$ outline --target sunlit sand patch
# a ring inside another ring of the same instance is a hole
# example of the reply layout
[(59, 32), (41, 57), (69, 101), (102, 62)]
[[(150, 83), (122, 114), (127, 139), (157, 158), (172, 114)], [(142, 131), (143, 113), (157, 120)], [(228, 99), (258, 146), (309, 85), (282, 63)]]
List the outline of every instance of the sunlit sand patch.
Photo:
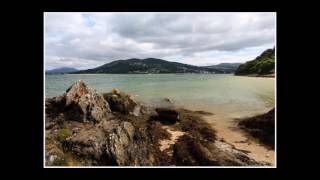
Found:
[[(167, 132), (171, 134), (171, 135), (170, 139), (164, 139), (160, 141), (160, 150), (163, 151), (164, 151), (170, 148), (170, 146), (174, 145), (177, 141), (179, 137), (183, 136), (185, 133), (181, 131), (176, 131), (169, 129), (169, 126), (163, 126), (164, 129), (168, 131)], [(172, 152), (168, 152), (169, 155), (172, 155)]]

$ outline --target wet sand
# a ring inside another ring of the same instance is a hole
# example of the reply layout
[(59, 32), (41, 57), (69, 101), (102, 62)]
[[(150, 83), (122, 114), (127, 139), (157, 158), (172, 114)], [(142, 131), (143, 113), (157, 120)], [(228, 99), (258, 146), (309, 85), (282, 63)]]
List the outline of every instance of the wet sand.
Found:
[(270, 164), (274, 165), (275, 155), (275, 154), (274, 150), (267, 149), (265, 146), (259, 144), (251, 139), (248, 139), (245, 135), (236, 125), (235, 120), (229, 117), (225, 117), (221, 115), (216, 114), (216, 115), (209, 116), (205, 116), (204, 119), (212, 125), (213, 127), (217, 132), (217, 137), (233, 145), (238, 149), (242, 150), (247, 151), (248, 156), (249, 156), (257, 161), (270, 163)]

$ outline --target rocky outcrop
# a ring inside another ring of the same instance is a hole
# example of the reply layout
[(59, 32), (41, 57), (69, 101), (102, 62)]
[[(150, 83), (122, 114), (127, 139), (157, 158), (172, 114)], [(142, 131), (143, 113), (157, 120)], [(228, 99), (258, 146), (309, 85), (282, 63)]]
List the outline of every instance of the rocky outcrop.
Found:
[(222, 166), (220, 165), (227, 166), (251, 166), (268, 165), (260, 162), (257, 162), (251, 158), (246, 154), (240, 150), (237, 149), (233, 146), (227, 143), (220, 140), (216, 140), (213, 142), (208, 142), (202, 143), (204, 142), (198, 140), (194, 137), (189, 135), (185, 135), (180, 137), (178, 141), (174, 146), (174, 160), (176, 165), (193, 166)]
[(106, 151), (107, 156), (117, 165), (124, 166), (149, 166), (154, 165), (153, 155), (149, 152), (152, 148), (149, 143), (149, 139), (143, 130), (136, 131), (132, 124), (129, 122), (123, 122), (116, 128), (115, 128), (113, 132), (109, 134), (107, 138)]
[(52, 123), (56, 122), (60, 122), (66, 120), (70, 120), (84, 122), (91, 121), (96, 123), (111, 116), (111, 111), (108, 103), (104, 99), (102, 95), (95, 90), (88, 88), (82, 80), (78, 80), (67, 89), (63, 96), (56, 97), (46, 101), (46, 119), (48, 119), (48, 126), (52, 126)]
[(119, 112), (123, 114), (132, 114), (136, 116), (140, 116), (141, 106), (134, 100), (133, 96), (126, 94), (117, 89), (113, 89), (111, 93), (104, 93), (103, 95), (104, 99), (108, 102), (109, 105), (111, 110), (114, 112)]
[(108, 133), (106, 144), (106, 153), (108, 157), (118, 165), (126, 165), (127, 161), (130, 158), (126, 157), (129, 155), (126, 150), (130, 143), (133, 139), (134, 132), (134, 128), (130, 122), (123, 122), (117, 127), (109, 134)]
[(258, 139), (259, 141), (260, 142), (270, 148), (274, 149), (275, 139), (275, 110), (274, 108), (267, 112), (267, 113), (251, 117), (245, 119), (241, 119), (238, 124), (240, 128), (241, 128), (251, 136)]
[(134, 126), (129, 122), (123, 122), (116, 120), (105, 121), (105, 120), (97, 125), (88, 129), (84, 128), (79, 132), (66, 139), (63, 143), (64, 150), (72, 153), (80, 157), (90, 158), (95, 164), (100, 165), (107, 165), (130, 166), (141, 166), (154, 165), (154, 161), (153, 156), (150, 152), (151, 147), (149, 143), (150, 140), (143, 130), (136, 131)]
[(86, 87), (86, 86), (82, 80), (78, 80), (72, 85), (69, 88), (66, 92), (63, 97), (65, 100), (65, 109), (69, 109), (69, 113), (72, 113), (70, 118), (78, 118), (76, 119), (84, 122), (87, 121), (91, 121), (98, 122), (106, 118), (110, 115), (111, 110), (109, 108), (109, 104), (105, 102), (105, 101), (102, 95), (95, 90)]
[[(135, 166), (188, 165), (196, 166), (241, 165), (263, 165), (247, 157), (245, 153), (237, 150), (233, 147), (218, 142), (215, 136), (215, 132), (201, 117), (201, 113), (183, 109), (157, 108), (145, 107), (134, 101), (132, 97), (124, 93), (117, 89), (103, 95), (94, 90), (87, 88), (83, 81), (77, 81), (66, 91), (64, 95), (56, 98), (46, 99), (46, 149), (45, 156), (47, 165), (80, 165)], [(138, 110), (138, 114), (134, 113), (138, 107), (144, 107)]]
[(221, 140), (216, 140), (214, 144), (216, 151), (219, 151), (219, 153), (211, 153), (214, 154), (219, 154), (219, 156), (215, 157), (219, 164), (225, 164), (227, 167), (228, 165), (235, 166), (249, 166), (247, 165), (253, 166), (270, 165), (270, 164), (262, 162), (258, 162), (249, 157), (246, 151), (235, 148), (234, 146)]

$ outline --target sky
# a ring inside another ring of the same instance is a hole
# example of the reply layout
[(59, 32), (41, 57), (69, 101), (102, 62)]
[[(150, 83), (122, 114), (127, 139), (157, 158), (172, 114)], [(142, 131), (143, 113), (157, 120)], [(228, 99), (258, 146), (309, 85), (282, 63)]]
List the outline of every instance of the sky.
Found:
[(265, 50), (275, 46), (275, 37), (276, 33), (275, 20), (276, 13), (158, 13), (62, 13), (44, 12), (45, 66), (46, 70), (63, 67), (71, 67), (79, 69), (87, 69), (96, 67), (115, 60), (135, 58), (143, 59), (146, 58), (156, 58), (188, 64), (202, 66), (223, 63), (245, 62), (253, 59)]

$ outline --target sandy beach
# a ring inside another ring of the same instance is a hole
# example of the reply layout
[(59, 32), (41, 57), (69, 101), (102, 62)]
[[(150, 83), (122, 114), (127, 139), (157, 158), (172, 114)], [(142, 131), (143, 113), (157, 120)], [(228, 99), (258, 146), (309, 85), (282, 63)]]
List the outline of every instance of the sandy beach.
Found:
[(217, 135), (219, 139), (222, 139), (228, 143), (234, 145), (237, 149), (242, 150), (248, 154), (248, 156), (256, 160), (257, 161), (270, 163), (273, 167), (275, 164), (275, 154), (274, 150), (269, 149), (251, 139), (248, 139), (245, 135), (243, 131), (236, 126), (236, 122), (234, 119), (217, 115), (213, 115), (211, 116), (205, 116), (204, 119), (211, 124), (213, 128), (217, 131)]

